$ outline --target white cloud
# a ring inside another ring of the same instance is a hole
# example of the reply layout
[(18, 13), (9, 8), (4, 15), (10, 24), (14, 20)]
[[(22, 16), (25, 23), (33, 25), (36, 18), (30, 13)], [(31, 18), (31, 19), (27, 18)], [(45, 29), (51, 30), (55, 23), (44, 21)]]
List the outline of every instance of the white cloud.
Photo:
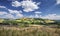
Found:
[(0, 14), (0, 18), (14, 18), (14, 16), (13, 15), (6, 12), (2, 12), (1, 10)]
[(13, 1), (15, 2), (12, 2), (12, 6), (17, 7), (21, 6), (21, 3), (17, 1)]
[[(7, 11), (1, 11), (0, 12), (0, 18), (5, 18), (14, 19), (23, 17), (22, 11), (13, 10), (9, 9), (8, 8)], [(9, 13), (7, 12), (8, 11), (9, 11)], [(14, 14), (16, 15), (13, 15)]]
[(31, 11), (35, 11), (34, 10), (39, 8), (36, 2), (30, 1), (24, 1), (20, 2), (22, 3), (22, 8), (24, 8), (23, 11), (27, 12)]
[(7, 8), (4, 6), (0, 6), (0, 8)]
[(23, 17), (23, 14), (16, 14), (15, 18), (19, 18)]
[(36, 13), (35, 18), (39, 18), (39, 15), (37, 14)]
[(40, 18), (47, 19), (56, 20), (60, 20), (60, 15), (54, 14), (49, 14), (44, 16), (36, 14), (34, 15), (30, 15), (29, 18)]
[[(4, 10), (5, 11), (0, 11), (0, 18), (12, 18), (13, 19), (23, 17), (22, 11), (20, 10), (21, 11), (16, 10), (12, 10), (7, 8), (4, 6), (0, 6), (0, 8), (3, 8)], [(6, 12), (5, 10), (6, 8)], [(9, 12), (8, 13), (8, 11), (9, 11)]]
[(8, 10), (10, 13), (11, 14), (15, 14), (15, 16), (13, 17), (18, 18), (24, 17), (23, 16), (21, 9), (20, 11), (8, 9)]
[(9, 13), (0, 11), (0, 15), (4, 15)]
[(4, 8), (4, 10), (6, 9), (6, 11), (1, 11), (0, 12), (0, 18), (11, 18), (15, 17), (11, 14), (7, 13), (7, 11), (8, 11), (6, 7), (4, 6), (0, 6), (0, 8)]
[(38, 5), (40, 5), (40, 1), (39, 3), (34, 2), (31, 0), (32, 1), (26, 0), (25, 1), (21, 1), (21, 2), (16, 1), (12, 2), (12, 6), (17, 7), (22, 6), (23, 10), (23, 11), (28, 12), (33, 11), (39, 8)]
[(13, 14), (17, 14), (22, 13), (21, 9), (20, 11), (8, 9), (9, 13)]
[(35, 4), (39, 5), (42, 4), (40, 3), (42, 2), (39, 2)]
[(37, 11), (33, 13), (35, 13), (35, 15), (30, 15), (29, 18), (40, 18), (42, 12)]
[(60, 19), (60, 15), (54, 14), (49, 14), (45, 16), (41, 16), (41, 18), (46, 19), (58, 20)]
[(31, 16), (27, 16), (30, 18), (34, 18), (34, 15), (29, 15)]
[(5, 18), (14, 19), (23, 17), (23, 14), (19, 13), (16, 13), (15, 16), (13, 14), (5, 12), (0, 12), (0, 18)]
[(35, 14), (35, 18), (40, 18), (40, 14), (43, 12), (36, 11)]
[(60, 0), (55, 0), (57, 1), (56, 4), (60, 4)]
[(5, 18), (14, 19), (15, 17), (11, 14), (7, 14), (3, 17)]
[(28, 16), (30, 18), (40, 18), (42, 16), (40, 15), (37, 14)]
[(35, 14), (41, 14), (43, 12), (36, 11)]

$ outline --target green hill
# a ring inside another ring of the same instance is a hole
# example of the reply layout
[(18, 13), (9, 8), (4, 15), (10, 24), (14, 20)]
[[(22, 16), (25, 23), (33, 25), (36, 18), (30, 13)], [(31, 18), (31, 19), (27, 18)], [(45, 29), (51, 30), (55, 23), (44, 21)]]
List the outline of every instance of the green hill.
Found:
[(21, 18), (19, 19), (0, 19), (0, 23), (2, 23), (12, 25), (22, 25), (20, 24), (27, 25), (33, 24), (42, 25), (48, 25), (52, 24), (50, 25), (54, 24), (58, 24), (59, 22), (55, 20), (44, 19), (40, 18)]

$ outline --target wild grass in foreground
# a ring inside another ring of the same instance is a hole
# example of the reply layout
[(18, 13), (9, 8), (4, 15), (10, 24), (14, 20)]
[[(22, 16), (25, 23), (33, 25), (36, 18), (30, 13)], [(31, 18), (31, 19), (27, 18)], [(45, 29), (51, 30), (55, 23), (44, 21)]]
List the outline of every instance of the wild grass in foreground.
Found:
[(36, 27), (29, 27), (23, 28), (11, 27), (0, 27), (0, 36), (60, 36), (60, 29), (52, 28), (50, 28), (42, 26), (38, 26)]

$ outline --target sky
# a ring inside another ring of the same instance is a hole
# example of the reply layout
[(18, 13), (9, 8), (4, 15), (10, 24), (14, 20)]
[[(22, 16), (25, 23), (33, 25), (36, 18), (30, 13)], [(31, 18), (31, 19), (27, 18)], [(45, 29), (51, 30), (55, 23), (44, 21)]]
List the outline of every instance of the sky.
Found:
[(10, 18), (15, 19), (26, 17), (29, 18), (38, 18), (49, 19), (56, 20), (60, 20), (60, 0), (0, 0), (0, 18), (7, 18), (12, 19)]

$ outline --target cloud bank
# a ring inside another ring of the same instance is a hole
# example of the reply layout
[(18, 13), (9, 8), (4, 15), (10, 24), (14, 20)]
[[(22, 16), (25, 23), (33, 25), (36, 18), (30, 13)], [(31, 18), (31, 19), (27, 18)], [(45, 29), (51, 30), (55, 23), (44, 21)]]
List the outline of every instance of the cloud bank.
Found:
[(21, 10), (17, 11), (19, 10), (13, 10), (9, 9), (4, 6), (0, 6), (1, 9), (7, 9), (4, 11), (0, 11), (0, 18), (5, 18), (14, 19), (23, 17), (22, 11)]
[(12, 2), (12, 6), (16, 7), (20, 7), (20, 5), (23, 9), (23, 11), (28, 12), (35, 11), (33, 10), (39, 9), (39, 6), (37, 5), (40, 5), (40, 1), (39, 3), (34, 2), (31, 0), (32, 1), (26, 0), (24, 2), (24, 0), (20, 2), (16, 1)]
[(60, 15), (54, 14), (47, 14), (49, 15), (41, 16), (41, 18), (46, 19), (57, 20), (59, 20), (60, 19)]

